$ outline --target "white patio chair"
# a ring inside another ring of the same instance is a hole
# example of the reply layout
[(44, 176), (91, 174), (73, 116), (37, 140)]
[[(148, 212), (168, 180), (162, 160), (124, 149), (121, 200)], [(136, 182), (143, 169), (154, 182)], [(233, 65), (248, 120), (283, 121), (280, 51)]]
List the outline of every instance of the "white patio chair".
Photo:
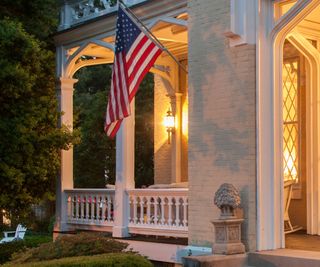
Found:
[(284, 230), (285, 234), (295, 232), (302, 229), (302, 227), (300, 226), (292, 226), (289, 215), (289, 208), (292, 196), (292, 189), (294, 182), (293, 180), (288, 180), (284, 182)]
[(24, 239), (24, 238), (27, 228), (24, 227), (20, 224), (19, 223), (15, 231), (4, 231), (3, 234), (4, 234), (4, 238), (0, 240), (0, 244), (14, 241), (15, 240)]

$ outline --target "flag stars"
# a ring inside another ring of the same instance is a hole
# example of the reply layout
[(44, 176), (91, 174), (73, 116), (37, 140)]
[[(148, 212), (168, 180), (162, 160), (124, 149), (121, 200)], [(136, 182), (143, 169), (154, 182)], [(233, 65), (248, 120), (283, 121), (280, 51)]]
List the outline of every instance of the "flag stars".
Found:
[(136, 26), (126, 14), (120, 11), (121, 12), (118, 17), (117, 23), (116, 36), (115, 44), (117, 53), (122, 51), (123, 49), (125, 50), (129, 49), (132, 44), (137, 36), (140, 32), (139, 28)]

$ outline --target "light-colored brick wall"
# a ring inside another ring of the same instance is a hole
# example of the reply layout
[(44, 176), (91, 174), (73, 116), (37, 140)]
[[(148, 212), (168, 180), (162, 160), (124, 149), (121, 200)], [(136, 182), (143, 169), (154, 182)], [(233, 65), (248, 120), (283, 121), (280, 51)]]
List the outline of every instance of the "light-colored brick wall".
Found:
[(154, 77), (154, 184), (171, 184), (171, 170), (172, 158), (171, 148), (172, 144), (168, 144), (168, 136), (165, 128), (163, 124), (164, 117), (166, 113), (170, 106), (170, 98), (166, 95), (173, 92), (168, 92), (168, 88), (170, 88), (167, 81), (159, 76), (160, 75), (155, 74)]
[(242, 228), (242, 236), (247, 250), (252, 251), (256, 249), (256, 159), (255, 74), (255, 57), (256, 49), (254, 45), (246, 45), (230, 48), (227, 38), (222, 34), (230, 29), (230, 1), (214, 0), (189, 0), (188, 4), (189, 50), (189, 185), (189, 243), (195, 245), (211, 245), (214, 237), (213, 227), (210, 221), (219, 217), (219, 209), (213, 205), (214, 194), (220, 185), (225, 182), (231, 183), (240, 191), (245, 222)]

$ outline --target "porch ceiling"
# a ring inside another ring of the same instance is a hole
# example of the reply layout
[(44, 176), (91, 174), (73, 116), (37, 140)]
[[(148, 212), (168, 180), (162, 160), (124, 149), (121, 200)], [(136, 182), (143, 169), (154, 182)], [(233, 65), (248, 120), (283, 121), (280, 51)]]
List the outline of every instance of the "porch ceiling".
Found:
[(319, 38), (320, 36), (320, 9), (319, 7), (315, 9), (305, 18), (305, 19), (300, 22), (298, 26), (298, 30), (306, 31), (312, 35), (313, 35)]
[[(80, 42), (76, 41), (65, 46), (67, 58), (65, 65), (65, 69), (67, 70), (67, 76), (72, 77), (75, 72), (82, 67), (86, 66), (102, 64), (108, 64), (113, 63), (114, 55), (113, 51), (114, 47), (115, 33), (113, 29), (102, 35), (92, 36), (89, 38)], [(161, 17), (157, 16), (153, 19), (148, 21), (146, 25), (165, 47), (174, 55), (178, 58), (186, 57), (188, 45), (188, 38), (187, 21), (188, 17), (187, 13), (180, 10), (178, 14), (174, 14), (174, 16), (163, 16)], [(106, 18), (111, 25), (111, 21), (115, 24), (115, 17), (110, 18)], [(61, 40), (59, 35), (55, 40), (59, 43)], [(83, 30), (85, 35), (87, 34), (85, 24)], [(164, 52), (163, 57), (167, 56)]]

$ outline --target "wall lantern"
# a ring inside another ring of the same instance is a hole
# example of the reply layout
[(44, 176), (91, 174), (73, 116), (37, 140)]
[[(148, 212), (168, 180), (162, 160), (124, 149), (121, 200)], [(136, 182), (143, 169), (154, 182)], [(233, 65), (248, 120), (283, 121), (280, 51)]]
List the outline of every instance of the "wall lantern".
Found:
[(164, 126), (166, 127), (168, 135), (168, 144), (170, 144), (170, 141), (172, 133), (174, 133), (175, 129), (175, 119), (174, 115), (173, 115), (171, 110), (169, 109), (167, 112), (167, 113), (164, 119)]

